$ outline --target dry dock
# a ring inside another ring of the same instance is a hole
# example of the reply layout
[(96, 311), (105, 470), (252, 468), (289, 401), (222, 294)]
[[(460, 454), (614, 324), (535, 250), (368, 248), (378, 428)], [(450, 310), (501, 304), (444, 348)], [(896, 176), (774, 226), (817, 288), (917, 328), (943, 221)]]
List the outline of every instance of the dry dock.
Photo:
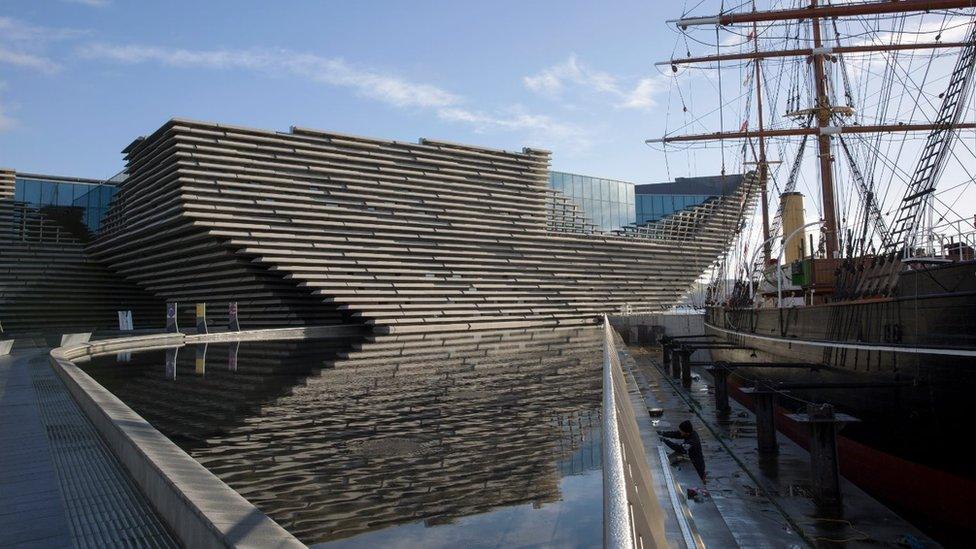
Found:
[[(716, 413), (713, 382), (701, 365), (693, 366), (692, 388), (686, 389), (662, 369), (660, 351), (653, 347), (629, 346), (625, 362), (640, 393), (633, 395), (636, 404), (656, 411), (655, 418), (645, 416), (641, 429), (659, 487), (659, 499), (666, 500), (668, 538), (682, 540), (684, 546), (796, 547), (825, 546), (939, 547), (937, 543), (847, 480), (840, 479), (844, 505), (840, 510), (817, 507), (812, 497), (810, 454), (785, 436), (778, 437), (779, 451), (775, 456), (762, 456), (757, 449), (755, 414), (737, 402), (731, 402), (732, 411), (726, 418)], [(689, 461), (668, 465), (666, 447), (659, 443), (655, 430), (675, 430), (680, 422), (690, 419), (701, 437), (708, 473), (708, 497), (694, 499), (687, 497), (687, 489), (700, 487), (702, 483)]]

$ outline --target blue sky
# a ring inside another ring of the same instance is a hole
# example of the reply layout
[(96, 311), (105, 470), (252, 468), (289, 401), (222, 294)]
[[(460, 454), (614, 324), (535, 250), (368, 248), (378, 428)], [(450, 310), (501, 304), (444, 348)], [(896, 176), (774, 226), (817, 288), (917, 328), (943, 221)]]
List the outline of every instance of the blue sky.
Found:
[(670, 85), (652, 64), (669, 57), (676, 37), (663, 21), (679, 15), (680, 3), (639, 1), (591, 2), (494, 1), (490, 2), (427, 1), (288, 2), (198, 1), (141, 2), (118, 0), (6, 0), (0, 8), (0, 165), (23, 171), (106, 178), (123, 167), (120, 151), (134, 138), (151, 132), (170, 117), (184, 117), (284, 131), (295, 125), (376, 137), (414, 141), (423, 137), (512, 149), (533, 146), (554, 150), (553, 168), (638, 182), (666, 180), (662, 154), (647, 147), (643, 140), (663, 133), (662, 113)]

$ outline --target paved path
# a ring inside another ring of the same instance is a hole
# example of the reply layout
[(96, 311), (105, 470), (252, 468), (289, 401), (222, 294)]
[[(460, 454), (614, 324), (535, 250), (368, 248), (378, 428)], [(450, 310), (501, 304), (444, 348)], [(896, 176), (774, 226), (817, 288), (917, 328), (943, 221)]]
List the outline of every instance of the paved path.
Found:
[(171, 547), (176, 545), (124, 470), (83, 415), (63, 384), (47, 363), (47, 349), (18, 351), (9, 356), (0, 356), (0, 547)]

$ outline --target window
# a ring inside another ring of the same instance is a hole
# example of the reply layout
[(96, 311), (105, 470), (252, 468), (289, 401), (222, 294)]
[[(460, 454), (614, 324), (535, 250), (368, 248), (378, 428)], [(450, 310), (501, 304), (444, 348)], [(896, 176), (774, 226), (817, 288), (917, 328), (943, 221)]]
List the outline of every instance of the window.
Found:
[(550, 178), (550, 185), (554, 190), (563, 191), (562, 174), (558, 173), (551, 173)]
[(25, 188), (24, 201), (34, 206), (39, 206), (41, 202), (41, 188), (39, 183), (32, 181), (25, 181), (24, 184)]

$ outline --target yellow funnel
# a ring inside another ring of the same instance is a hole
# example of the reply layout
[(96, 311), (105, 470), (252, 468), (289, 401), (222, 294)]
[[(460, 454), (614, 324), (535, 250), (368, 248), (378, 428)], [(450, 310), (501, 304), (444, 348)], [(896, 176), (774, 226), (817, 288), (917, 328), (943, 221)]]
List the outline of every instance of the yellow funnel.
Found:
[(803, 196), (799, 191), (781, 194), (781, 208), (782, 216), (783, 238), (790, 238), (785, 244), (784, 256), (786, 265), (804, 257), (805, 231), (801, 228), (804, 224), (804, 217)]

